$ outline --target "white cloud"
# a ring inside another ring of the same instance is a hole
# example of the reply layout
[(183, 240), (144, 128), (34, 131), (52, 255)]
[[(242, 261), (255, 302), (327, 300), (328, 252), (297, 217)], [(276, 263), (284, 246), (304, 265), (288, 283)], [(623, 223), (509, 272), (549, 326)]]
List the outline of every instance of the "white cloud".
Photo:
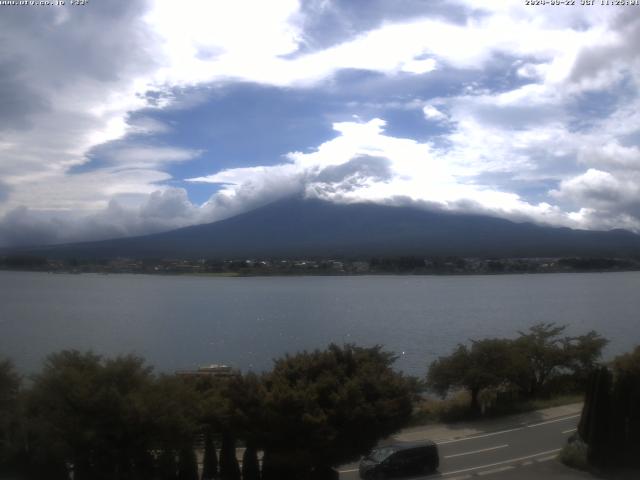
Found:
[(401, 71), (406, 72), (418, 74), (422, 74), (430, 72), (436, 69), (438, 63), (433, 59), (425, 59), (417, 60), (413, 59), (415, 60), (410, 60), (403, 64), (400, 69)]
[(121, 165), (125, 165), (129, 168), (156, 168), (165, 164), (187, 162), (201, 155), (202, 151), (171, 147), (141, 146), (120, 147), (110, 151), (104, 156), (112, 163)]
[[(0, 215), (8, 213), (5, 225), (18, 225), (17, 216), (31, 219), (22, 226), (34, 234), (53, 209), (68, 220), (49, 221), (50, 227), (85, 232), (71, 220), (75, 213), (118, 232), (136, 232), (220, 217), (297, 190), (343, 201), (364, 198), (386, 201), (400, 194), (451, 209), (471, 208), (514, 218), (521, 216), (556, 223), (590, 226), (605, 217), (631, 226), (640, 215), (631, 197), (637, 194), (639, 150), (629, 138), (638, 135), (640, 122), (640, 63), (635, 41), (640, 37), (640, 20), (617, 9), (567, 8), (525, 8), (518, 2), (457, 2), (483, 14), (469, 16), (464, 23), (451, 23), (436, 17), (382, 24), (370, 31), (354, 32), (351, 38), (323, 50), (303, 53), (304, 23), (298, 0), (216, 2), (196, 0), (185, 2), (134, 0), (82, 9), (9, 9), (0, 19), (0, 28), (9, 40), (0, 45)], [(130, 134), (138, 136), (168, 133), (172, 127), (150, 117), (134, 117), (132, 112), (172, 105), (172, 88), (241, 80), (284, 87), (310, 88), (343, 69), (364, 69), (398, 77), (456, 70), (470, 72), (469, 90), (419, 102), (388, 99), (404, 108), (421, 108), (426, 119), (451, 129), (447, 134), (422, 142), (386, 134), (384, 120), (334, 123), (338, 136), (309, 153), (292, 152), (282, 164), (271, 167), (249, 166), (192, 179), (224, 184), (221, 192), (200, 209), (168, 187), (167, 165), (190, 161), (203, 153), (199, 150), (124, 141), (125, 146), (108, 150), (103, 160), (109, 166), (91, 170), (87, 165), (92, 148)], [(521, 178), (543, 177), (560, 183), (548, 200), (562, 202), (561, 206), (529, 201), (505, 187), (480, 180), (482, 175), (499, 173)], [(513, 75), (529, 84), (488, 88), (471, 85), (495, 59), (507, 58)], [(622, 86), (628, 97), (608, 113), (585, 113), (579, 107), (590, 92), (604, 92), (619, 96)], [(388, 160), (390, 177), (375, 177), (370, 162), (352, 162), (359, 157)], [(347, 175), (335, 183), (320, 174), (328, 168), (347, 165)], [(167, 224), (159, 220), (166, 208)], [(153, 90), (157, 100), (145, 95)]]
[(447, 116), (433, 105), (427, 104), (422, 109), (425, 117), (427, 120), (440, 121), (445, 121), (447, 118)]
[(160, 121), (150, 117), (140, 117), (128, 122), (129, 128), (129, 133), (136, 135), (147, 135), (162, 134), (170, 132), (171, 130), (170, 126)]
[(584, 173), (564, 181), (560, 185), (558, 189), (551, 193), (558, 197), (564, 197), (575, 203), (586, 207), (605, 208), (619, 208), (627, 204), (633, 204), (640, 205), (640, 173), (628, 174), (623, 178), (614, 175), (608, 172), (595, 169), (589, 169)]
[(602, 168), (632, 170), (640, 171), (640, 148), (634, 145), (630, 146), (621, 145), (618, 141), (614, 139), (604, 144), (600, 143), (601, 139), (599, 138), (579, 148), (578, 159), (581, 163), (588, 165), (598, 166)]
[[(483, 167), (467, 160), (458, 162), (455, 157), (437, 149), (431, 144), (387, 135), (384, 131), (385, 122), (379, 118), (366, 122), (341, 122), (333, 125), (339, 136), (322, 144), (311, 153), (294, 152), (287, 155), (289, 162), (273, 166), (233, 169), (226, 170), (210, 176), (195, 178), (189, 181), (227, 184), (224, 193), (229, 199), (251, 192), (254, 202), (266, 192), (269, 200), (298, 191), (307, 195), (334, 201), (359, 201), (363, 199), (386, 203), (399, 196), (424, 204), (446, 210), (474, 211), (517, 219), (530, 219), (553, 224), (573, 224), (572, 220), (559, 209), (546, 203), (530, 204), (514, 193), (499, 191), (487, 185), (466, 182), (469, 175), (484, 171)], [(349, 169), (343, 172), (342, 176), (326, 175), (327, 170), (348, 165)], [(385, 162), (385, 174), (381, 176), (379, 164), (381, 160)], [(373, 164), (369, 161), (352, 162), (364, 158), (375, 159)]]

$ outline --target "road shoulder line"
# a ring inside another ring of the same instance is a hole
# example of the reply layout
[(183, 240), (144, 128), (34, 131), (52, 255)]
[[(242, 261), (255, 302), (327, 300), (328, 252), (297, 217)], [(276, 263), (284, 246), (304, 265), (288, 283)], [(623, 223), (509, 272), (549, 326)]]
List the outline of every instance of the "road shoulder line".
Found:
[(540, 456), (554, 454), (560, 451), (562, 449), (554, 449), (525, 456), (506, 460), (490, 464), (467, 468), (454, 471), (446, 472), (442, 472), (440, 475), (441, 477), (478, 470), (494, 467), (501, 465), (510, 464), (515, 464), (521, 461)]

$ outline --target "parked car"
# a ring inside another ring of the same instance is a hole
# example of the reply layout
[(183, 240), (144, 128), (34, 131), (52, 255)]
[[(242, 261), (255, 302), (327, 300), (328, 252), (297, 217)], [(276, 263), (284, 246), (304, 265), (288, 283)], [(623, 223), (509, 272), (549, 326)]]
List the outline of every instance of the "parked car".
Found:
[(439, 457), (436, 443), (429, 441), (423, 442), (406, 442), (387, 445), (376, 448), (368, 455), (361, 460), (359, 467), (360, 478), (368, 480), (436, 472), (439, 465)]

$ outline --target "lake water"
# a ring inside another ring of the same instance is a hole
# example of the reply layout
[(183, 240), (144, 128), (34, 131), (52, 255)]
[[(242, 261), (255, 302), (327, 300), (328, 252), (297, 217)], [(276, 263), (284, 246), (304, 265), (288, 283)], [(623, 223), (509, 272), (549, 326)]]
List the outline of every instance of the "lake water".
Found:
[(144, 357), (161, 372), (222, 362), (245, 370), (268, 370), (276, 357), (304, 349), (322, 348), (331, 342), (351, 342), (365, 346), (381, 344), (401, 356), (395, 366), (411, 374), (424, 375), (429, 361), (449, 352), (457, 343), (489, 336), (509, 337), (537, 322), (556, 322), (569, 325), (568, 334), (579, 334), (595, 329), (611, 341), (605, 356), (627, 351), (640, 342), (640, 272), (620, 273), (465, 276), (260, 277), (246, 278), (85, 274), (79, 275), (0, 271), (0, 356), (10, 356), (22, 372), (37, 372), (46, 354), (66, 348), (89, 349), (101, 354), (135, 353)]

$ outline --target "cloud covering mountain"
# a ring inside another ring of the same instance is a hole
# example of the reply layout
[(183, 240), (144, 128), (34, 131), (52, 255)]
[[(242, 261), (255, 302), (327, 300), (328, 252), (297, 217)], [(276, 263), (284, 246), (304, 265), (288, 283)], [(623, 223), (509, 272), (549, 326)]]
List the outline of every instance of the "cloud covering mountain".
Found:
[(184, 1), (133, 0), (75, 6), (0, 6), (0, 245), (41, 244), (144, 234), (223, 219), (295, 193), (340, 203), (367, 200), (387, 204), (414, 204), (428, 209), (489, 214), (509, 219), (591, 229), (624, 228), (640, 232), (640, 56), (635, 46), (640, 38), (640, 20), (635, 7), (579, 6), (562, 8), (532, 8), (518, 0), (487, 2), (398, 0), (392, 8), (383, 0)]

